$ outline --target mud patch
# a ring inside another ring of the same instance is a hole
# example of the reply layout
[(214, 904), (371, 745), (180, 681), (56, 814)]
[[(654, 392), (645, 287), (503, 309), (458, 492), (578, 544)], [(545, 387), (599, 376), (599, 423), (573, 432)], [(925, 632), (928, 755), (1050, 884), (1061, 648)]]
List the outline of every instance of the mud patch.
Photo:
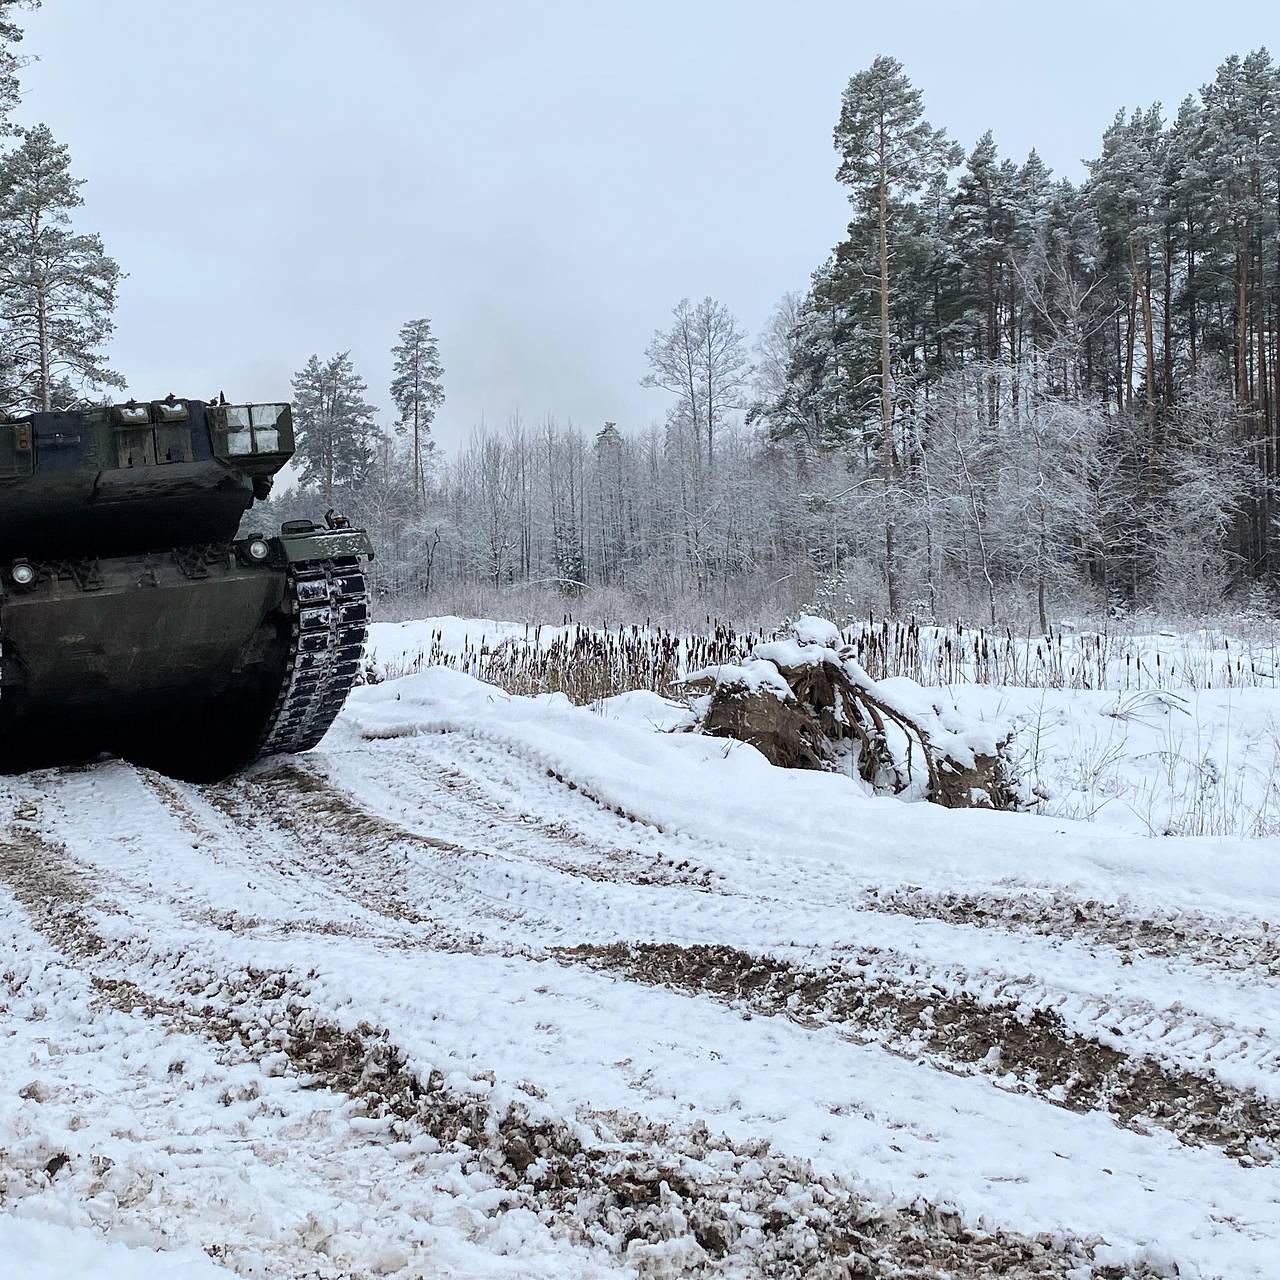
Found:
[(1177, 1070), (1148, 1056), (1130, 1055), (1071, 1030), (1056, 1011), (1009, 1002), (983, 1001), (967, 992), (899, 982), (877, 969), (875, 949), (866, 949), (861, 965), (806, 969), (725, 946), (683, 946), (653, 943), (620, 943), (559, 949), (557, 958), (623, 974), (626, 978), (695, 995), (706, 995), (768, 1015), (784, 1015), (808, 1025), (834, 1026), (863, 1040), (911, 1057), (930, 1055), (942, 1066), (989, 1074), (1075, 1112), (1102, 1110), (1138, 1133), (1165, 1128), (1186, 1144), (1217, 1146), (1246, 1166), (1270, 1161), (1280, 1154), (1280, 1105), (1258, 1094), (1229, 1087), (1212, 1076)]
[(95, 897), (95, 888), (87, 872), (73, 862), (65, 848), (41, 835), (38, 830), (38, 809), (18, 810), (6, 836), (0, 840), (0, 878), (27, 913), (37, 928), (62, 949), (81, 957), (93, 955), (104, 945), (88, 922), (83, 910)]
[(1203, 913), (1170, 910), (1140, 914), (1124, 904), (1078, 899), (1060, 891), (1038, 894), (931, 892), (917, 886), (868, 890), (861, 905), (866, 909), (978, 927), (1020, 928), (1040, 935), (1098, 942), (1125, 954), (1174, 958), (1235, 972), (1253, 970), (1271, 977), (1280, 977), (1280, 927), (1266, 921), (1227, 924)]
[[(461, 1154), (465, 1169), (485, 1172), (511, 1194), (506, 1207), (527, 1208), (571, 1242), (606, 1249), (645, 1276), (757, 1276), (788, 1280), (805, 1278), (942, 1277), (1067, 1277), (1087, 1266), (1099, 1240), (1073, 1240), (1060, 1234), (1033, 1237), (974, 1229), (952, 1210), (923, 1203), (890, 1206), (874, 1201), (843, 1180), (818, 1174), (807, 1162), (775, 1154), (766, 1142), (734, 1143), (699, 1124), (681, 1130), (617, 1112), (582, 1114), (571, 1124), (549, 1112), (534, 1084), (499, 1090), (492, 1075), (476, 1074), (465, 1089), (449, 1084), (437, 1070), (420, 1077), (385, 1031), (364, 1023), (344, 1030), (308, 1011), (305, 992), (282, 975), (247, 974), (242, 988), (230, 992), (240, 1033), (250, 1042), (277, 1045), (307, 1085), (327, 1087), (361, 1100), (369, 1117), (392, 1119), (392, 1133), (407, 1140), (423, 1134)], [(1147, 1269), (1097, 1267), (1089, 1273), (1098, 1280), (1153, 1276)]]

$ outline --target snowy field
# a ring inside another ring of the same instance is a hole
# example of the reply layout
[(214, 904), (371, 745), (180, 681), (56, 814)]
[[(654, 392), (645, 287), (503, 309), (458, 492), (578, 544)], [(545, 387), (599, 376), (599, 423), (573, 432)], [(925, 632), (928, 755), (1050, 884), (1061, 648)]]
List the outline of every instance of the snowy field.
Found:
[[(993, 656), (980, 674), (974, 660), (945, 660), (942, 650), (949, 640), (961, 649), (955, 629), (920, 629), (912, 655), (896, 655), (885, 665), (912, 670), (931, 687), (941, 687), (965, 715), (993, 722), (1014, 735), (1014, 755), (1028, 804), (1045, 816), (1085, 819), (1134, 834), (1280, 837), (1280, 658), (1270, 637), (1259, 644), (1209, 630), (1183, 635), (1158, 633), (1103, 637), (1090, 634), (1059, 637), (1057, 656), (1041, 656), (1039, 641), (1013, 641), (1006, 657)], [(575, 627), (538, 627), (486, 619), (441, 618), (373, 626), (369, 658), (375, 669), (392, 675), (420, 669), (433, 653), (474, 672), (481, 653), (506, 645), (523, 652), (572, 639)], [(680, 714), (666, 710), (659, 718), (676, 724)], [(888, 687), (911, 692), (900, 680), (889, 678)], [(938, 679), (943, 666), (960, 679)], [(1056, 672), (1068, 687), (1046, 682)]]
[(0, 779), (0, 1275), (36, 1280), (141, 1277), (776, 1277), (1276, 1277), (1280, 1262), (1280, 840), (1145, 834), (1180, 807), (1172, 799), (1089, 807), (1099, 788), (1064, 789), (1071, 737), (1095, 728), (1124, 743), (1114, 773), (1129, 790), (1158, 787), (1122, 762), (1151, 752), (1187, 718), (1264, 773), (1278, 709), (1271, 689), (1170, 691), (1185, 703), (1124, 703), (1125, 693), (971, 687), (972, 711), (1039, 719), (1038, 769), (1078, 817), (955, 811), (870, 797), (847, 777), (773, 770), (749, 747), (670, 732), (682, 709), (644, 692), (577, 709), (562, 697), (512, 698), (457, 671), (434, 669), (359, 690), (320, 750), (211, 786), (183, 785), (117, 762)]

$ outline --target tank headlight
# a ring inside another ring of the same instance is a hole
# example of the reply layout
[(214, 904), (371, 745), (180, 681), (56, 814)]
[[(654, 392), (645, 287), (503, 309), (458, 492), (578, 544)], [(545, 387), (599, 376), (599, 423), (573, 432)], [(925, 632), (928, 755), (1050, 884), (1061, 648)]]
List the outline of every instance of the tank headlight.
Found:
[(26, 562), (14, 563), (11, 569), (11, 578), (18, 587), (29, 587), (35, 582), (37, 575), (36, 569), (30, 564)]
[(247, 553), (251, 559), (258, 562), (265, 561), (268, 557), (270, 553), (270, 546), (266, 540), (258, 538), (250, 541), (247, 546)]
[(287, 404), (276, 403), (251, 406), (251, 417), (254, 431), (256, 451), (266, 453), (280, 451), (280, 437), (279, 422), (288, 408)]

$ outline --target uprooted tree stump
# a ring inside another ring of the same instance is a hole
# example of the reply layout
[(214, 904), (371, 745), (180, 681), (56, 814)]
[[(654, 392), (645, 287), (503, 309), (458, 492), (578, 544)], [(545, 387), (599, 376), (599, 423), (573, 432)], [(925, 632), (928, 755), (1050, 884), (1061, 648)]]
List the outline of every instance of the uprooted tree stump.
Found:
[(845, 766), (852, 752), (860, 778), (877, 790), (898, 794), (908, 792), (948, 807), (1017, 808), (1016, 782), (1004, 753), (1009, 741), (983, 722), (964, 724), (955, 709), (927, 699), (923, 690), (907, 701), (874, 682), (859, 665), (833, 625), (821, 619), (801, 618), (782, 637), (757, 647), (746, 662), (692, 673), (684, 683), (696, 699), (699, 731), (751, 744), (776, 766), (834, 770)]

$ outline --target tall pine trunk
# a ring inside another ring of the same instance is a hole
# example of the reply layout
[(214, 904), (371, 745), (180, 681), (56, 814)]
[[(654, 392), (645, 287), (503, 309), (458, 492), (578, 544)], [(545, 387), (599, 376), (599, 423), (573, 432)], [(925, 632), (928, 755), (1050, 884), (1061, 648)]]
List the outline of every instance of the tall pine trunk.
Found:
[(883, 489), (882, 496), (885, 537), (885, 568), (889, 615), (897, 618), (899, 603), (895, 543), (895, 526), (892, 505), (892, 490), (896, 469), (896, 454), (893, 435), (894, 389), (890, 360), (889, 264), (887, 229), (888, 215), (888, 182), (883, 135), (880, 153), (880, 172), (878, 208), (879, 236), (881, 403)]
[(1173, 352), (1172, 329), (1173, 287), (1173, 259), (1172, 228), (1168, 219), (1166, 219), (1163, 247), (1163, 294), (1162, 317), (1163, 394), (1166, 411), (1173, 403)]
[(1248, 272), (1247, 227), (1236, 252), (1236, 293), (1234, 321), (1236, 390), (1237, 403), (1243, 407), (1249, 403), (1248, 334)]
[(1138, 284), (1135, 272), (1131, 284), (1130, 293), (1127, 309), (1124, 357), (1124, 395), (1123, 404), (1126, 409), (1131, 409), (1133, 404), (1133, 376), (1136, 327)]
[(51, 361), (46, 294), (44, 286), (39, 284), (36, 291), (36, 309), (39, 373), (39, 387), (38, 391), (41, 408), (46, 411), (52, 409), (51, 396)]

